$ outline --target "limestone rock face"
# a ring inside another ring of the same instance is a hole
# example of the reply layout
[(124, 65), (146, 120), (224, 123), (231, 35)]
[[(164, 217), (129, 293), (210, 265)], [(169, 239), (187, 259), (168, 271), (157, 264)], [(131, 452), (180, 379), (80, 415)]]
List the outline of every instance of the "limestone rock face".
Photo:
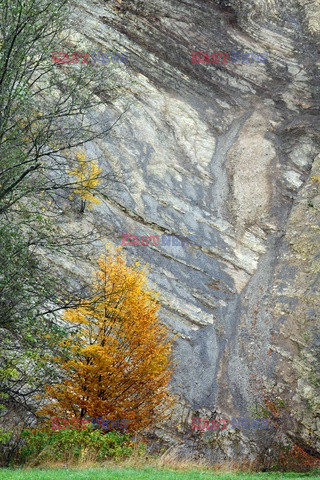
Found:
[[(171, 423), (155, 432), (187, 454), (201, 452), (209, 458), (256, 455), (272, 447), (271, 439), (287, 436), (296, 444), (314, 455), (320, 454), (319, 354), (320, 193), (319, 132), (319, 72), (320, 6), (318, 0), (184, 0), (78, 0), (69, 21), (77, 51), (128, 52), (128, 64), (101, 65), (107, 78), (111, 70), (123, 88), (116, 101), (111, 102), (107, 92), (95, 92), (105, 102), (96, 115), (103, 125), (110, 125), (121, 111), (127, 110), (108, 136), (89, 144), (87, 153), (103, 157), (103, 166), (120, 173), (121, 183), (107, 185), (104, 202), (81, 220), (93, 223), (104, 238), (120, 246), (122, 234), (159, 236), (159, 246), (127, 246), (128, 256), (150, 264), (150, 280), (161, 293), (162, 319), (180, 334), (176, 344), (177, 367), (172, 388), (179, 398)], [(230, 429), (220, 433), (213, 444), (204, 433), (191, 430), (191, 416), (230, 418), (234, 416), (251, 417), (254, 411), (272, 418), (273, 431), (235, 431), (236, 443)], [(268, 52), (268, 63), (192, 63), (192, 51), (207, 52)], [(161, 235), (197, 236), (194, 246), (162, 245)], [(100, 252), (94, 249), (92, 259)]]

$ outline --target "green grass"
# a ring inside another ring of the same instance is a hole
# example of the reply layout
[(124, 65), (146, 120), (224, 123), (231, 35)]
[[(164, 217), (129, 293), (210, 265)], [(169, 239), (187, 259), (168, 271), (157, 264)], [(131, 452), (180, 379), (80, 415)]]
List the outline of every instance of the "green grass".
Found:
[(252, 474), (242, 473), (224, 473), (216, 474), (205, 471), (177, 471), (165, 469), (155, 469), (151, 468), (139, 469), (127, 469), (103, 468), (101, 469), (84, 469), (80, 470), (66, 469), (60, 469), (44, 470), (40, 469), (20, 470), (0, 469), (0, 479), (3, 480), (210, 480), (214, 479), (221, 480), (253, 480), (258, 479), (262, 480), (301, 479), (320, 480), (320, 475), (307, 473), (302, 474), (294, 473), (256, 473)]

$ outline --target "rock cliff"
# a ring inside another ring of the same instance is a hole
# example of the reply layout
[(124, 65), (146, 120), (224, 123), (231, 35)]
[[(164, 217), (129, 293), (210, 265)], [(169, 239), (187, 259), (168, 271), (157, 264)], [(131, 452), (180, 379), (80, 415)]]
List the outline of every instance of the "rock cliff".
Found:
[[(192, 246), (172, 246), (125, 247), (129, 256), (150, 265), (150, 280), (161, 293), (162, 319), (179, 334), (175, 351), (179, 363), (171, 387), (179, 399), (170, 423), (157, 429), (154, 438), (162, 437), (182, 454), (203, 455), (211, 459), (268, 456), (275, 443), (288, 439), (313, 455), (320, 455), (319, 349), (320, 199), (319, 73), (320, 5), (317, 0), (216, 0), (78, 0), (69, 19), (72, 40), (78, 51), (127, 52), (129, 61), (125, 64), (99, 66), (107, 78), (111, 71), (121, 86), (121, 94), (113, 101), (107, 88), (95, 93), (104, 102), (96, 116), (103, 125), (110, 125), (120, 112), (126, 111), (109, 135), (88, 145), (88, 155), (103, 157), (102, 167), (116, 171), (121, 181), (106, 187), (105, 202), (77, 222), (94, 224), (102, 237), (120, 245), (122, 234), (159, 236), (164, 235), (197, 236)], [(272, 418), (272, 430), (234, 432), (228, 429), (211, 438), (204, 432), (191, 430), (191, 416), (229, 418), (236, 416), (249, 417), (253, 415)], [(268, 52), (268, 62), (192, 63), (191, 51), (207, 52)], [(92, 250), (93, 259), (100, 253)]]

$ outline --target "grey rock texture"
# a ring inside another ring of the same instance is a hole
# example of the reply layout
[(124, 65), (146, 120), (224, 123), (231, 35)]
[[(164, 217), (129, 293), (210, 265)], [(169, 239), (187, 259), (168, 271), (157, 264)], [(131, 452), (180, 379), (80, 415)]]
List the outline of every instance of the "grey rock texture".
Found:
[[(310, 177), (320, 175), (319, 154), (319, 71), (320, 5), (318, 1), (288, 0), (211, 1), (197, 0), (80, 0), (75, 3), (69, 26), (78, 51), (129, 52), (129, 64), (101, 65), (107, 78), (112, 69), (122, 87), (121, 95), (111, 103), (108, 91), (96, 92), (105, 103), (95, 115), (106, 126), (126, 107), (126, 112), (108, 136), (88, 145), (88, 155), (103, 157), (102, 166), (120, 174), (121, 183), (107, 185), (104, 202), (78, 221), (95, 225), (102, 238), (121, 245), (121, 235), (197, 235), (194, 246), (125, 247), (129, 257), (150, 265), (150, 281), (161, 293), (162, 319), (179, 333), (175, 351), (178, 364), (171, 387), (179, 399), (170, 424), (159, 426), (154, 437), (164, 439), (182, 455), (204, 456), (212, 460), (227, 458), (256, 458), (259, 453), (270, 451), (275, 440), (287, 437), (310, 453), (320, 455), (319, 352), (319, 254), (320, 182)], [(230, 418), (234, 416), (250, 417), (254, 409), (273, 419), (273, 430), (255, 432), (226, 430), (208, 441), (205, 433), (191, 430), (191, 416)], [(191, 63), (191, 50), (206, 52), (269, 52), (269, 63)], [(99, 253), (98, 244), (92, 252), (92, 261)]]

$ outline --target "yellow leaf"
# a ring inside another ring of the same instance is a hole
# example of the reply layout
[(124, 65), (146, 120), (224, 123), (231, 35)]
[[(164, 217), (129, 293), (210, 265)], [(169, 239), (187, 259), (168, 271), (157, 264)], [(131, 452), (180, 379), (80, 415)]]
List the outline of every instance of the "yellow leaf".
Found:
[(53, 412), (62, 416), (63, 412), (72, 412), (79, 419), (84, 410), (87, 416), (107, 418), (128, 418), (128, 410), (131, 420), (129, 428), (132, 432), (143, 429), (160, 417), (172, 403), (168, 391), (168, 385), (172, 372), (171, 350), (173, 341), (166, 326), (161, 323), (159, 316), (159, 304), (156, 298), (156, 293), (148, 287), (145, 271), (136, 269), (138, 262), (133, 266), (127, 265), (126, 259), (118, 247), (115, 254), (111, 255), (108, 250), (98, 260), (99, 269), (96, 274), (92, 286), (93, 296), (88, 300), (82, 300), (76, 308), (67, 309), (63, 317), (63, 321), (76, 325), (79, 332), (62, 342), (62, 346), (67, 347), (72, 356), (67, 359), (63, 357), (55, 359), (67, 379), (59, 384), (46, 386), (46, 397), (48, 401), (40, 413), (49, 414)]

